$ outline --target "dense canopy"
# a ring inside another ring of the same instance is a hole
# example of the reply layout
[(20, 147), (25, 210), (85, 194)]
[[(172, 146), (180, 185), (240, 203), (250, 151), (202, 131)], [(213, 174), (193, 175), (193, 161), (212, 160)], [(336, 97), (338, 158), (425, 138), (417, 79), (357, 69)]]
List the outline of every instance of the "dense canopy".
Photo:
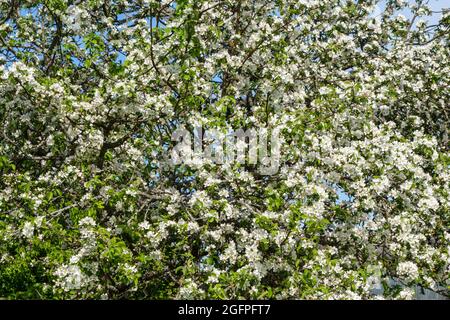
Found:
[[(412, 298), (416, 286), (450, 296), (450, 152), (449, 148), (450, 12), (433, 13), (426, 1), (324, 0), (141, 0), (73, 0), (0, 1), (0, 298), (138, 299), (183, 298), (309, 299)], [(170, 162), (174, 131), (181, 127), (213, 129), (225, 135), (231, 131), (254, 129), (280, 130), (279, 168), (272, 174), (262, 174), (257, 164), (236, 162), (222, 164), (209, 161)], [(383, 294), (375, 297), (373, 288), (383, 285)], [(437, 24), (426, 17), (439, 14)]]

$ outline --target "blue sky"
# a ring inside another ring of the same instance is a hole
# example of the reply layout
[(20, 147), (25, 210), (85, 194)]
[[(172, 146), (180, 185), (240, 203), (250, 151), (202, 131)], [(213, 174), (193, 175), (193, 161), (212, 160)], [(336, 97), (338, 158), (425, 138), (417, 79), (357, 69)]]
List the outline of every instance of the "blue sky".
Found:
[[(450, 6), (450, 1), (448, 0), (429, 0), (428, 3), (432, 10), (435, 11), (441, 11), (446, 8), (448, 9)], [(428, 18), (430, 24), (434, 24), (438, 22), (440, 19), (442, 14), (440, 13), (433, 13), (433, 15), (432, 16)], [(401, 13), (405, 15), (405, 16), (409, 18), (411, 17), (411, 13), (407, 10), (403, 10)], [(408, 2), (412, 3), (415, 1), (410, 1)]]

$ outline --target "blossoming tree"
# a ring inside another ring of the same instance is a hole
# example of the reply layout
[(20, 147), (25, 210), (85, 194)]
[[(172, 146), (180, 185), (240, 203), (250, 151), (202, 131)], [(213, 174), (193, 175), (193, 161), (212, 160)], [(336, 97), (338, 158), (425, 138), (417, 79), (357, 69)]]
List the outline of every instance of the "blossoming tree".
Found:
[[(372, 289), (382, 283), (384, 298), (412, 298), (415, 285), (450, 296), (450, 218), (449, 87), (450, 83), (449, 42), (450, 14), (445, 9), (436, 25), (425, 18), (433, 13), (425, 1), (325, 0), (176, 0), (88, 0), (0, 0), (0, 298), (133, 298), (138, 299), (183, 298), (332, 299), (375, 298)], [(167, 160), (174, 145), (172, 134), (179, 126), (211, 128), (225, 134), (231, 130), (257, 128), (280, 129), (280, 164), (276, 173), (264, 176), (254, 163), (198, 161), (174, 164)]]

